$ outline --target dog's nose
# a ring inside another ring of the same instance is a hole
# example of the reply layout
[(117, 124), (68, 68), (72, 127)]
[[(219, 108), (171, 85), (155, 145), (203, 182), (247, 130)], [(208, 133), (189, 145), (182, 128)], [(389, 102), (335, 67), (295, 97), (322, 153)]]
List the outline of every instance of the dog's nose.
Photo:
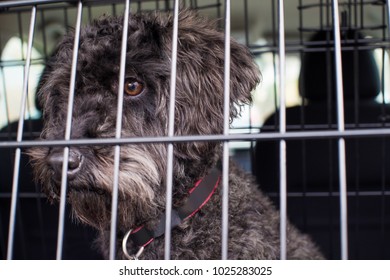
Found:
[[(67, 174), (69, 180), (74, 179), (74, 178), (81, 168), (83, 161), (83, 157), (79, 150), (74, 149), (70, 149), (69, 153)], [(54, 171), (57, 178), (58, 179), (60, 179), (62, 174), (62, 168), (64, 160), (64, 153), (62, 149), (52, 151), (48, 159), (50, 165)]]

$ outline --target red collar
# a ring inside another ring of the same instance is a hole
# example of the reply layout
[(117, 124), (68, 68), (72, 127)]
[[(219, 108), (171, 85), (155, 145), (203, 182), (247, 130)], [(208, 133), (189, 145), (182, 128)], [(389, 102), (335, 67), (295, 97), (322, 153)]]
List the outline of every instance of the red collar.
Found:
[[(189, 191), (189, 195), (184, 204), (180, 207), (172, 210), (172, 222), (171, 228), (173, 228), (195, 215), (210, 199), (214, 193), (220, 181), (221, 173), (219, 169), (213, 168), (207, 176), (197, 182), (193, 188)], [(160, 218), (155, 228), (151, 230), (141, 226), (127, 233), (124, 239), (124, 246), (126, 246), (127, 238), (130, 237), (135, 246), (142, 248), (142, 249), (151, 243), (156, 238), (162, 236), (165, 232), (165, 212)]]

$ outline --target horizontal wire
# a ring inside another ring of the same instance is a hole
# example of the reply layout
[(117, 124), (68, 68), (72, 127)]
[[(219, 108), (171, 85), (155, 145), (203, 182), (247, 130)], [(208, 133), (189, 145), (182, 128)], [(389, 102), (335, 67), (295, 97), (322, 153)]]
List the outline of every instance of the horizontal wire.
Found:
[[(316, 192), (313, 191), (309, 192), (287, 192), (287, 197), (293, 198), (298, 197), (333, 197), (337, 198), (341, 195), (340, 194), (339, 192), (330, 192), (322, 191)], [(390, 191), (349, 191), (345, 194), (349, 197), (368, 197), (379, 196), (377, 197), (386, 196), (390, 196)], [(277, 197), (281, 194), (274, 192), (267, 192), (268, 197)], [(354, 186), (350, 186), (348, 187), (352, 187)]]
[[(61, 0), (32, 0), (20, 0), (16, 1), (5, 1), (0, 3), (0, 8), (7, 8), (18, 7), (34, 5), (49, 4), (60, 3), (65, 1)], [(76, 3), (79, 1), (77, 0), (67, 0), (67, 2), (72, 2)]]
[[(315, 192), (313, 191), (309, 192), (287, 191), (287, 197), (293, 198), (298, 197), (339, 197), (339, 192), (335, 192), (323, 191)], [(361, 197), (390, 196), (390, 191), (348, 191), (347, 194), (348, 197)], [(20, 192), (17, 198), (24, 199), (47, 199), (47, 196), (43, 193), (24, 192)], [(7, 193), (0, 193), (0, 199), (8, 199), (12, 197), (12, 193), (11, 192)], [(271, 197), (277, 197), (281, 194), (274, 192), (267, 192), (267, 195)], [(348, 186), (349, 188), (353, 188), (355, 186)], [(372, 188), (374, 186), (369, 186)]]
[[(325, 129), (327, 131), (332, 131), (329, 129), (337, 129), (337, 125), (329, 125), (325, 124), (323, 125), (287, 125), (287, 128), (293, 131), (300, 131), (302, 132), (306, 130), (319, 132)], [(370, 129), (371, 130), (375, 128), (383, 130), (385, 128), (390, 128), (390, 123), (370, 123), (372, 124), (364, 123), (359, 123), (359, 125), (353, 124), (347, 124), (344, 126), (348, 129), (353, 129), (357, 132), (357, 129), (362, 130)], [(257, 127), (253, 126), (250, 130), (253, 130), (250, 132), (245, 132), (246, 135), (250, 134), (254, 135), (258, 134), (258, 131), (262, 130), (261, 135), (267, 134), (271, 132), (275, 132), (275, 125), (266, 125), (262, 127)], [(12, 138), (16, 138), (17, 132), (0, 132), (0, 139), (0, 143), (6, 140), (8, 141), (12, 141)], [(37, 138), (42, 134), (39, 132), (28, 132), (30, 140), (37, 141), (48, 141), (46, 140), (34, 140), (31, 138)], [(247, 127), (235, 127), (233, 134), (240, 135), (238, 131), (247, 131), (250, 129)], [(104, 139), (102, 138), (95, 138), (98, 139)]]
[[(303, 9), (308, 9), (316, 7), (320, 7), (322, 6), (326, 7), (332, 5), (329, 3), (316, 3), (312, 4), (309, 4), (299, 5), (298, 4), (297, 9), (305, 10)], [(361, 3), (356, 1), (354, 4), (355, 5), (382, 5), (385, 3), (380, 3), (380, 1), (376, 0), (365, 0), (366, 1), (362, 2)], [(346, 1), (344, 2), (340, 2), (339, 5), (342, 6), (350, 5), (350, 3)]]
[(12, 141), (8, 141), (0, 142), (0, 148), (14, 148), (18, 147), (22, 148), (35, 147), (73, 146), (94, 145), (113, 145), (136, 144), (169, 143), (198, 142), (213, 141), (257, 141), (298, 140), (304, 140), (315, 139), (319, 140), (323, 139), (342, 138), (375, 138), (381, 136), (390, 136), (390, 128), (384, 129), (373, 129), (338, 131), (309, 131), (278, 133), (280, 132), (270, 133), (240, 134), (218, 135), (203, 135), (181, 136), (158, 136), (126, 138), (117, 139), (113, 138), (81, 139), (59, 140), (42, 140), (34, 141), (30, 140), (22, 142)]
[[(77, 0), (70, 0), (66, 1), (62, 0), (44, 0), (38, 1), (32, 0), (18, 1), (14, 1), (0, 2), (0, 11), (3, 13), (8, 14), (28, 11), (31, 5), (40, 5), (38, 8), (45, 11), (56, 10), (63, 8), (71, 8), (75, 6), (73, 3), (77, 3)], [(86, 7), (100, 7), (104, 6), (113, 5), (123, 4), (123, 0), (111, 0), (107, 1), (95, 0), (84, 0), (82, 4)], [(212, 8), (218, 8), (222, 6), (221, 3), (203, 3), (196, 5), (196, 10), (204, 10)], [(151, 12), (155, 11), (156, 9), (146, 8), (141, 10), (144, 12)], [(141, 0), (144, 2), (156, 2), (156, 0)], [(57, 4), (55, 5), (46, 5), (48, 4)], [(134, 5), (139, 3), (135, 2)], [(158, 11), (163, 9), (157, 9)], [(12, 8), (11, 10), (8, 8)]]

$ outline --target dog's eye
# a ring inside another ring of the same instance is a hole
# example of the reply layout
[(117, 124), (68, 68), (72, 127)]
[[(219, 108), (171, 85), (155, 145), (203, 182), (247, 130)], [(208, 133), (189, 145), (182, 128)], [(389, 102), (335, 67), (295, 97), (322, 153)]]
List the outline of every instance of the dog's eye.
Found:
[(126, 79), (124, 87), (124, 93), (130, 96), (136, 96), (142, 93), (144, 89), (144, 87), (142, 83), (132, 78), (128, 78), (130, 79)]

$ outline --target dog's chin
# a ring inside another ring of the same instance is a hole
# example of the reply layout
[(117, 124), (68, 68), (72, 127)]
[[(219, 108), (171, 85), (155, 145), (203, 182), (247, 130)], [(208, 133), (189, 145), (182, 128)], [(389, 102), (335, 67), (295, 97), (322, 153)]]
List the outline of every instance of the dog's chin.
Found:
[[(73, 218), (83, 223), (91, 226), (101, 231), (110, 230), (112, 214), (111, 214), (113, 197), (111, 192), (99, 187), (79, 187), (69, 187), (67, 194), (67, 200), (72, 209)], [(119, 192), (117, 201), (118, 205), (117, 209), (117, 229), (122, 232), (125, 232), (139, 224), (143, 223), (151, 217), (156, 216), (156, 210), (153, 203), (142, 203), (133, 197), (129, 197), (126, 193)]]
[(85, 188), (70, 188), (67, 194), (67, 199), (70, 204), (72, 208), (73, 217), (80, 221), (93, 227), (97, 229), (104, 229), (110, 224), (111, 216), (111, 204), (112, 196), (108, 193), (104, 191), (100, 191), (96, 190), (92, 191)]
[[(75, 193), (80, 194), (84, 194), (88, 193), (92, 194), (101, 195), (99, 196), (109, 195), (109, 192), (101, 187), (98, 187), (89, 185), (81, 184), (80, 182), (70, 181), (67, 182), (66, 193), (67, 198), (68, 200), (70, 194)], [(60, 201), (61, 193), (61, 181), (59, 180), (52, 179), (48, 184), (44, 185), (43, 190), (43, 191), (49, 199), (50, 200), (54, 202), (58, 202)]]
[(78, 185), (68, 184), (68, 195), (72, 193), (96, 195), (103, 196), (111, 196), (111, 193), (107, 191), (107, 190), (100, 187), (92, 186), (82, 186)]
[[(75, 183), (71, 181), (67, 183), (66, 196), (66, 201), (70, 204), (72, 211), (72, 218), (86, 224), (98, 229), (102, 229), (110, 224), (111, 216), (111, 207), (112, 195), (109, 191), (97, 186), (88, 186)], [(52, 180), (50, 184), (44, 186), (43, 191), (51, 203), (59, 203), (61, 198), (61, 183), (54, 180)], [(121, 196), (119, 199), (124, 200)]]

